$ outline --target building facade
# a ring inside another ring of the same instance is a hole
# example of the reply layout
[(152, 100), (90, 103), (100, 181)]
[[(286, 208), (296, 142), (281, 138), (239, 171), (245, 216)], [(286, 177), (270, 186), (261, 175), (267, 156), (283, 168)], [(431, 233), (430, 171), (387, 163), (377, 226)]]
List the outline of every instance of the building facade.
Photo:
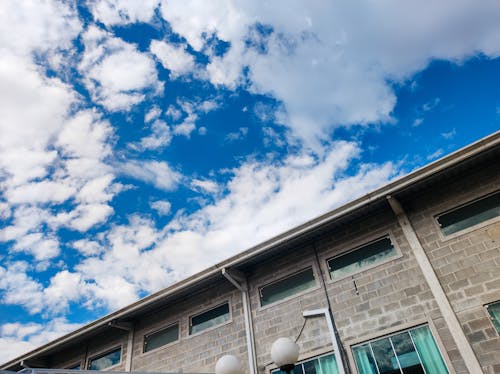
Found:
[(19, 370), (26, 367), (154, 372), (213, 372), (217, 359), (226, 354), (236, 355), (244, 364), (245, 374), (268, 374), (277, 370), (270, 357), (271, 344), (279, 337), (291, 337), (300, 346), (300, 358), (294, 374), (322, 374), (339, 372), (367, 374), (398, 373), (456, 374), (500, 373), (500, 131), (343, 206), (94, 322), (80, 329), (0, 366), (2, 370)]

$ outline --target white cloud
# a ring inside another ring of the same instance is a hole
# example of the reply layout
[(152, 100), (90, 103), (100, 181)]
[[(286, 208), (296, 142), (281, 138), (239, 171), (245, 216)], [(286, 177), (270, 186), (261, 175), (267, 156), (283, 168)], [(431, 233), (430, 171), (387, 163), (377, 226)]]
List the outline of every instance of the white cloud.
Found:
[(147, 55), (138, 51), (136, 47), (112, 36), (108, 33), (94, 26), (90, 26), (83, 35), (83, 40), (85, 47), (83, 57), (79, 65), (79, 69), (85, 77), (84, 82), (91, 93), (94, 101), (101, 104), (111, 111), (128, 110), (134, 105), (143, 101), (147, 95), (161, 94), (164, 85), (159, 81), (153, 60)]
[(24, 1), (8, 0), (3, 0), (1, 4), (2, 9), (0, 13), (0, 44), (2, 48), (2, 61), (5, 56), (5, 49), (11, 53), (20, 56), (28, 56), (31, 52), (36, 51), (43, 53), (52, 50), (69, 48), (72, 40), (82, 28), (74, 7), (67, 3), (49, 0), (45, 1), (29, 0)]
[(171, 210), (171, 206), (170, 202), (161, 200), (157, 200), (150, 203), (151, 208), (157, 211), (158, 214), (164, 216), (169, 215)]
[(167, 123), (161, 120), (155, 120), (151, 126), (151, 134), (143, 138), (137, 143), (130, 146), (140, 150), (152, 150), (161, 149), (169, 145), (172, 138), (172, 134), (170, 128)]
[(248, 127), (240, 127), (236, 132), (232, 132), (227, 134), (225, 138), (227, 142), (233, 142), (239, 140), (244, 139), (248, 133)]
[(450, 140), (454, 138), (456, 134), (456, 130), (454, 127), (451, 131), (442, 133), (441, 134), (442, 137), (447, 140)]
[(219, 191), (219, 186), (215, 181), (203, 179), (193, 179), (191, 182), (191, 187), (192, 189), (200, 191), (200, 192), (213, 194)]
[(193, 56), (186, 52), (186, 45), (176, 45), (170, 44), (164, 41), (159, 41), (155, 40), (151, 42), (150, 50), (160, 61), (163, 66), (170, 71), (170, 77), (174, 79), (180, 76), (193, 73), (195, 65)]
[(5, 362), (24, 353), (32, 350), (39, 346), (77, 329), (83, 324), (71, 323), (63, 318), (55, 318), (50, 320), (47, 324), (33, 323), (27, 323), (25, 324), (17, 322), (5, 323), (0, 326), (0, 362)]
[[(162, 14), (176, 32), (185, 38), (194, 49), (208, 54), (210, 59), (207, 69), (208, 77), (213, 84), (234, 88), (247, 82), (254, 92), (268, 94), (283, 102), (288, 118), (286, 124), (293, 130), (293, 134), (316, 145), (315, 138), (324, 138), (336, 126), (356, 124), (369, 124), (390, 121), (396, 101), (392, 82), (402, 83), (434, 59), (461, 61), (479, 52), (491, 58), (500, 56), (500, 4), (487, 1), (479, 6), (471, 1), (426, 2), (424, 7), (419, 1), (354, 4), (345, 1), (316, 5), (301, 1), (288, 1), (285, 8), (281, 2), (263, 3), (249, 1), (238, 4), (225, 0), (207, 2), (196, 0), (186, 1), (166, 0), (161, 3)], [(214, 35), (231, 45), (224, 56), (216, 55), (207, 42), (207, 35)], [(242, 78), (246, 68), (248, 81)]]
[(171, 168), (166, 162), (152, 161), (129, 161), (120, 165), (119, 166), (119, 170), (124, 174), (134, 178), (153, 185), (159, 189), (169, 191), (175, 188), (180, 180), (181, 174)]
[(142, 22), (149, 22), (154, 15), (154, 11), (159, 4), (159, 0), (143, 0), (139, 1), (135, 0), (88, 0), (88, 4), (91, 11), (96, 20), (98, 20), (107, 25), (112, 25)]
[(157, 106), (153, 106), (146, 114), (144, 120), (145, 124), (146, 123), (150, 122), (159, 118), (162, 113), (162, 110)]

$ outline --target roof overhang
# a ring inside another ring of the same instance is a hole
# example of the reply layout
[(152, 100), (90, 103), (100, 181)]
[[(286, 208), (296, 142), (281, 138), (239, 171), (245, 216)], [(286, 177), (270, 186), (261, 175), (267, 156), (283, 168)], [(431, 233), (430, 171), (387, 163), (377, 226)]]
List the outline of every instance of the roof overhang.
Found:
[(222, 279), (221, 270), (225, 268), (234, 268), (241, 269), (247, 264), (257, 261), (263, 257), (297, 244), (314, 236), (335, 224), (366, 213), (375, 208), (386, 204), (387, 195), (397, 197), (423, 187), (445, 175), (456, 174), (488, 158), (496, 159), (500, 167), (500, 130), (482, 139), (410, 173), (397, 179), (378, 189), (303, 224), (259, 244), (151, 295), (150, 295), (84, 326), (71, 333), (67, 334), (0, 366), (0, 369), (11, 369), (20, 368), (21, 361), (38, 357), (61, 349), (65, 346), (74, 344), (81, 340), (86, 339), (109, 327), (110, 323), (119, 320), (133, 319), (137, 315), (145, 313), (169, 302), (184, 296), (196, 289)]

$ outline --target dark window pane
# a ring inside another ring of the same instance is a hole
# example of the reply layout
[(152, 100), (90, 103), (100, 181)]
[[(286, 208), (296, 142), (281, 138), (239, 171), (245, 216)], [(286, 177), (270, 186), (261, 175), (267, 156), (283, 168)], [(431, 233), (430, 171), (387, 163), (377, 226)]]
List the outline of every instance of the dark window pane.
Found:
[(67, 369), (72, 370), (81, 370), (81, 365), (80, 363), (78, 364), (73, 366)]
[(167, 344), (174, 342), (178, 340), (179, 332), (179, 324), (174, 325), (162, 330), (145, 336), (144, 343), (144, 353)]
[(339, 278), (351, 273), (358, 271), (364, 267), (372, 265), (392, 256), (396, 255), (396, 251), (391, 242), (389, 236), (384, 238), (363, 246), (346, 254), (329, 260), (328, 263), (330, 271), (330, 275), (332, 279)]
[(303, 365), (304, 374), (321, 374), (316, 371), (317, 360), (312, 360), (305, 362), (301, 365)]
[(371, 343), (371, 345), (380, 374), (393, 374), (400, 373), (399, 366), (396, 359), (395, 355), (390, 342), (388, 338), (378, 340)]
[(449, 235), (459, 231), (496, 217), (500, 216), (500, 191), (494, 194), (471, 203), (447, 213), (445, 213), (437, 217), (437, 220), (444, 235)]
[(408, 374), (425, 374), (412, 341), (410, 336), (408, 332), (404, 332), (393, 336), (391, 336), (392, 343), (401, 367), (403, 369), (403, 373)]
[(314, 274), (312, 268), (310, 268), (264, 287), (261, 290), (261, 305), (264, 306), (275, 302), (310, 288), (314, 287), (316, 283), (314, 278)]
[(219, 325), (229, 320), (230, 317), (229, 312), (229, 304), (227, 303), (220, 306), (198, 315), (191, 318), (190, 334), (194, 334), (198, 332), (202, 331), (211, 327)]
[(121, 347), (115, 350), (98, 357), (91, 359), (89, 363), (89, 370), (102, 370), (109, 367), (120, 363), (121, 359)]

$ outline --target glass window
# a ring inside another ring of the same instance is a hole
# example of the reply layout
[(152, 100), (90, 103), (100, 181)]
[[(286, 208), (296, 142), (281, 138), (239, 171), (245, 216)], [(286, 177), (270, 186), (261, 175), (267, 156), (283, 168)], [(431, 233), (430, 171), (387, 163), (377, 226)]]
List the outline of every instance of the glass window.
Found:
[(498, 333), (500, 334), (500, 301), (486, 306), (487, 310), (489, 314), (493, 324)]
[(263, 287), (260, 290), (260, 298), (262, 306), (268, 305), (308, 289), (314, 287), (316, 284), (313, 269), (309, 268)]
[(143, 351), (147, 352), (167, 344), (177, 341), (179, 336), (179, 325), (175, 324), (159, 331), (149, 334), (144, 337), (144, 346)]
[(190, 334), (194, 334), (209, 328), (222, 324), (230, 319), (229, 305), (230, 304), (226, 303), (210, 310), (195, 316), (191, 317), (190, 322)]
[(353, 353), (358, 370), (360, 374), (423, 374), (427, 373), (440, 374), (447, 374), (449, 373), (435, 341), (428, 326), (426, 325), (394, 334), (353, 347)]
[(70, 370), (81, 370), (81, 363), (77, 363), (79, 364), (76, 364), (68, 368)]
[[(334, 354), (330, 352), (329, 354), (321, 356), (311, 359), (298, 362), (293, 370), (293, 374), (338, 374), (338, 370)], [(278, 369), (271, 370), (271, 374), (287, 374), (279, 369)]]
[(472, 202), (436, 217), (438, 223), (439, 223), (441, 230), (444, 235), (449, 235), (496, 217), (500, 216), (500, 191), (495, 193), (481, 199)]
[(121, 363), (121, 347), (102, 355), (98, 356), (94, 358), (90, 359), (88, 367), (89, 370), (102, 370), (114, 365)]
[(343, 255), (328, 260), (328, 264), (331, 278), (336, 279), (340, 278), (349, 274), (357, 272), (364, 268), (380, 262), (388, 258), (395, 256), (397, 252), (393, 245), (389, 236), (379, 239), (357, 248)]

